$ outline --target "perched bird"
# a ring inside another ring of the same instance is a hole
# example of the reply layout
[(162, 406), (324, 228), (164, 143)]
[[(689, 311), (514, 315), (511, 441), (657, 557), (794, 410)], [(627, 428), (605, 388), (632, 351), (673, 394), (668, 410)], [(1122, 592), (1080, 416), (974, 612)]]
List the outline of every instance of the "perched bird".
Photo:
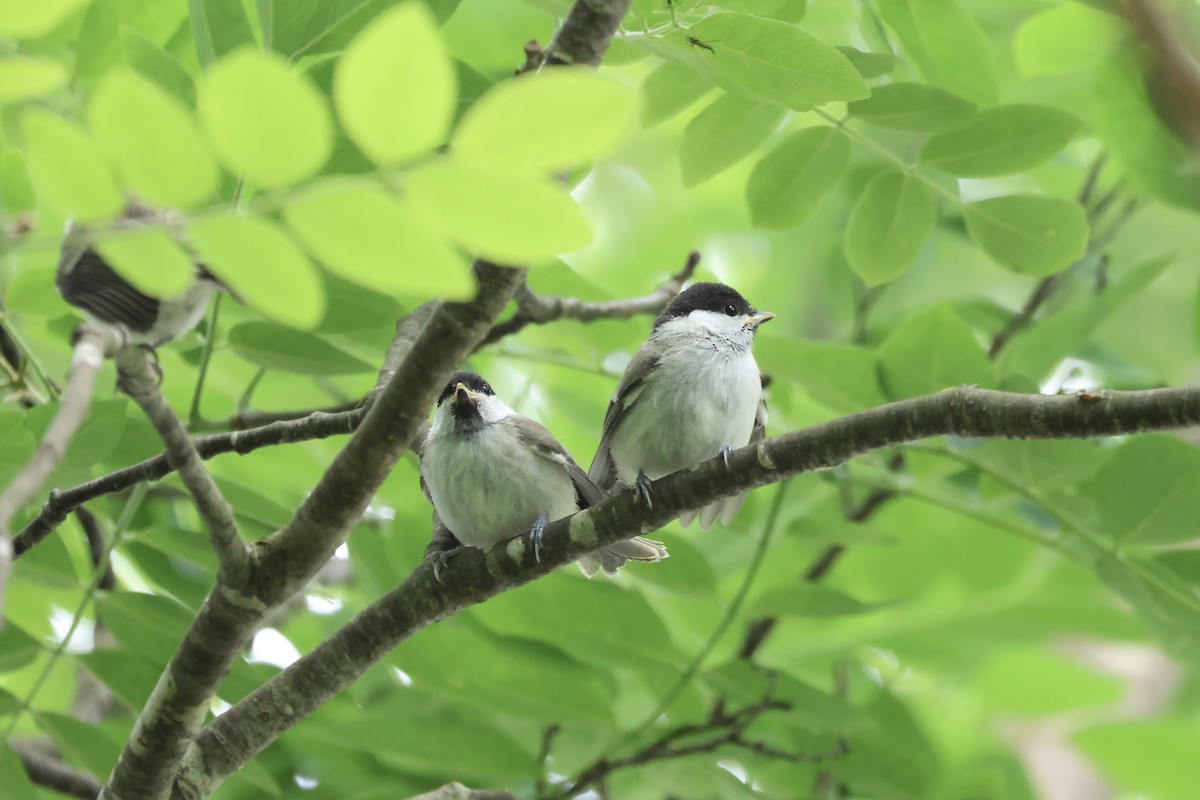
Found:
[[(755, 310), (738, 291), (719, 283), (696, 283), (675, 297), (655, 320), (650, 336), (630, 361), (612, 397), (605, 416), (598, 449), (588, 475), (600, 487), (610, 491), (618, 484), (634, 488), (648, 504), (652, 503), (651, 481), (717, 456), (727, 458), (730, 451), (762, 438), (765, 432), (766, 412), (759, 369), (751, 351), (756, 329), (775, 315)], [(680, 517), (685, 526), (698, 516), (702, 529), (707, 530), (718, 516), (727, 524), (739, 509), (745, 496), (727, 498)]]
[[(181, 296), (161, 300), (144, 294), (115, 272), (91, 245), (91, 233), (86, 229), (69, 222), (56, 271), (56, 287), (64, 299), (79, 310), (90, 323), (119, 326), (130, 344), (144, 346), (152, 350), (189, 332), (204, 316), (212, 291), (225, 288), (217, 279), (198, 265), (196, 280)], [(137, 204), (130, 204), (126, 216), (116, 227), (126, 228), (149, 224), (155, 213)]]
[[(496, 396), (491, 386), (476, 372), (456, 372), (442, 392), (420, 458), (421, 485), (435, 512), (435, 551), (457, 543), (482, 548), (528, 532), (536, 554), (540, 552), (542, 532), (547, 524), (602, 501), (607, 495), (592, 483), (559, 442), (544, 426), (513, 411)], [(579, 560), (580, 567), (589, 577), (600, 569), (611, 575), (627, 560), (656, 561), (668, 556), (663, 544), (639, 536), (607, 546)]]

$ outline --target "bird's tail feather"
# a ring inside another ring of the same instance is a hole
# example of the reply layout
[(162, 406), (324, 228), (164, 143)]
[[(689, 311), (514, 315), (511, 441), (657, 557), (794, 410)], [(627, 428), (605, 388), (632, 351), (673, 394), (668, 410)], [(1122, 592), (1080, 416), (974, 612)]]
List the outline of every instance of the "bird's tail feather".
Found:
[(686, 528), (695, 520), (699, 519), (699, 526), (702, 531), (708, 531), (715, 521), (719, 518), (724, 526), (730, 524), (744, 503), (745, 494), (740, 494), (719, 500), (701, 508), (685, 512), (679, 516), (679, 520), (682, 527)]
[(647, 562), (654, 562), (668, 557), (668, 552), (663, 543), (643, 537), (633, 537), (633, 538), (612, 544), (578, 560), (578, 564), (585, 575), (590, 578), (598, 571), (603, 570), (606, 574), (613, 575), (626, 561), (633, 560)]

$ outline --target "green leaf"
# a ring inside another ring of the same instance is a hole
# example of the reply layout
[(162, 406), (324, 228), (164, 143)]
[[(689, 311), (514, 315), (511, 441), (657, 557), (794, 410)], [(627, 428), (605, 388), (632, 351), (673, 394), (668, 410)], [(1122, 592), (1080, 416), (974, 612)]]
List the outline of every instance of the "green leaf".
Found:
[(38, 725), (52, 738), (68, 762), (77, 763), (94, 776), (106, 776), (122, 752), (122, 743), (114, 739), (99, 727), (63, 714), (41, 712), (37, 714)]
[(680, 154), (683, 183), (688, 187), (699, 185), (735, 164), (751, 153), (777, 129), (785, 113), (783, 109), (733, 93), (726, 93), (714, 101), (689, 122), (684, 131)]
[(1088, 7), (1080, 3), (1067, 3), (1050, 8), (1027, 19), (1018, 27), (1013, 37), (1013, 51), (1019, 71), (1026, 77), (1061, 75), (1077, 72), (1090, 72), (1104, 65), (1126, 29), (1117, 17)]
[(334, 97), (339, 117), (348, 135), (367, 156), (380, 165), (394, 164), (424, 153), (444, 142), (454, 113), (457, 94), (457, 72), (439, 33), (437, 22), (423, 4), (410, 0), (381, 15), (356, 37), (341, 58), (334, 77)]
[(5, 483), (21, 471), (33, 454), (36, 444), (33, 434), (24, 427), (25, 415), (17, 410), (0, 410), (0, 483)]
[(975, 114), (976, 108), (974, 104), (951, 93), (927, 85), (915, 83), (894, 83), (875, 88), (869, 98), (850, 103), (847, 110), (851, 116), (879, 126), (901, 130), (921, 132), (934, 132), (950, 130), (965, 125)]
[[(84, 667), (103, 683), (130, 709), (137, 711), (144, 707), (162, 671), (161, 667), (124, 650), (114, 649), (99, 649), (77, 656)], [(211, 548), (206, 541), (204, 546)], [(178, 536), (180, 532), (173, 531)]]
[(149, 660), (156, 665), (165, 664), (177, 648), (193, 617), (193, 613), (177, 602), (164, 596), (125, 591), (114, 591), (97, 599), (97, 613), (102, 622), (126, 650)]
[(670, 61), (665, 61), (648, 74), (641, 87), (641, 109), (640, 120), (643, 128), (649, 128), (672, 118), (713, 89), (713, 82), (695, 69)]
[(0, 210), (13, 216), (22, 211), (34, 209), (37, 204), (23, 152), (15, 150), (0, 151)]
[(1048, 106), (1030, 105), (1008, 105), (983, 110), (964, 126), (955, 130), (931, 136), (922, 149), (920, 159), (922, 163), (961, 177), (982, 178), (1016, 173), (1036, 166), (1059, 152), (1079, 132), (1080, 122), (1070, 114)]
[(1133, 545), (1157, 545), (1180, 544), (1197, 539), (1197, 520), (1200, 516), (1200, 498), (1194, 490), (1195, 482), (1200, 479), (1200, 449), (1167, 435), (1132, 437), (1121, 446), (1085, 490), (1096, 504), (1102, 529), (1116, 541)]
[(207, 200), (216, 190), (218, 171), (189, 113), (174, 99), (129, 71), (117, 69), (109, 72), (92, 95), (88, 110), (89, 126), (112, 156), (119, 172), (132, 193), (151, 204), (177, 208), (188, 208)]
[(506, 593), (472, 609), (471, 615), (497, 634), (541, 641), (568, 653), (576, 660), (609, 669), (616, 665), (636, 668), (660, 669), (673, 662), (674, 656), (668, 633), (660, 617), (639, 593), (611, 582), (587, 581), (576, 575), (554, 573), (517, 592)]
[(1073, 735), (1073, 742), (1087, 754), (1099, 770), (1132, 795), (1170, 800), (1185, 800), (1195, 794), (1195, 755), (1200, 748), (1200, 736), (1192, 719), (1164, 719), (1122, 722), (1090, 728)]
[(396, 0), (265, 0), (270, 8), (271, 31), (270, 44), (273, 49), (295, 62), (302, 56), (312, 56), (343, 51), (357, 33), (396, 3)]
[(760, 333), (757, 337), (755, 350), (764, 371), (797, 383), (816, 401), (835, 411), (853, 412), (883, 404), (887, 401), (879, 386), (876, 358), (872, 351), (860, 346), (838, 342), (783, 338)]
[(208, 67), (219, 58), (243, 46), (254, 45), (254, 37), (242, 0), (188, 0), (189, 17), (197, 54), (202, 67)]
[(167, 232), (159, 228), (99, 232), (96, 236), (94, 245), (107, 263), (143, 293), (156, 297), (175, 297), (186, 291), (195, 282), (196, 268), (190, 256), (179, 247)]
[(26, 2), (22, 0), (0, 0), (0, 36), (18, 39), (39, 37), (52, 31), (75, 10), (86, 2), (86, 0), (38, 0), (38, 2)]
[[(613, 723), (612, 695), (615, 688), (613, 680), (605, 671), (585, 666), (554, 648), (533, 641), (496, 635), (464, 618), (440, 625), (427, 636), (409, 638), (387, 659), (409, 675), (416, 684), (451, 701), (461, 698), (466, 693), (477, 699), (482, 708), (504, 714), (541, 720), (552, 717), (606, 724)], [(525, 688), (534, 683), (542, 688), (531, 694)], [(452, 664), (444, 656), (448, 651), (458, 655)], [(477, 664), (489, 664), (488, 670), (478, 670)]]
[(627, 137), (633, 126), (635, 111), (635, 96), (628, 86), (590, 70), (556, 69), (499, 84), (488, 92), (467, 111), (458, 126), (452, 143), (455, 157), (488, 166), (535, 172), (560, 170), (596, 160), (614, 151)]
[(848, 59), (833, 47), (787, 23), (739, 14), (723, 12), (705, 17), (689, 29), (689, 35), (712, 44), (716, 53), (703, 53), (698, 57), (722, 80), (750, 94), (791, 109), (806, 110), (833, 101), (850, 101), (867, 97), (871, 93)]
[(0, 103), (24, 100), (42, 96), (61, 86), (68, 78), (68, 72), (58, 63), (26, 57), (10, 57), (0, 59)]
[(374, 366), (334, 346), (319, 336), (268, 322), (245, 322), (229, 330), (229, 346), (244, 360), (267, 369), (309, 375), (337, 375), (370, 373), (376, 371)]
[(326, 162), (332, 147), (332, 130), (324, 100), (308, 79), (292, 71), (281, 58), (244, 48), (224, 58), (206, 72), (199, 91), (199, 114), (214, 149), (227, 165), (256, 183), (269, 187), (282, 187), (298, 182), (314, 174)]
[[(882, 53), (868, 52), (847, 46), (837, 46), (837, 50), (847, 57), (863, 79), (867, 80), (884, 75), (892, 71), (895, 65), (895, 57), (890, 53)], [(872, 91), (878, 91), (878, 87)]]
[(752, 614), (756, 616), (788, 616), (824, 618), (865, 614), (884, 608), (890, 604), (880, 604), (864, 603), (841, 592), (818, 584), (798, 583), (794, 585), (778, 587), (767, 592), (754, 603)]
[(9, 672), (20, 668), (32, 662), (42, 650), (42, 645), (38, 640), (27, 633), (9, 618), (0, 630), (0, 672)]
[(895, 400), (931, 393), (962, 385), (991, 385), (994, 379), (991, 365), (971, 330), (948, 305), (938, 305), (912, 318), (893, 332), (878, 350), (882, 382), (889, 398)]
[(968, 452), (971, 462), (986, 465), (1025, 486), (1034, 487), (1039, 494), (1046, 494), (1073, 486), (1090, 477), (1099, 469), (1103, 452), (1094, 441), (1074, 440), (1012, 440), (994, 439), (979, 447), (972, 447)]
[(851, 150), (850, 141), (842, 131), (832, 127), (818, 126), (791, 133), (755, 165), (746, 186), (746, 199), (754, 226), (768, 228), (786, 228), (800, 225), (812, 215), (821, 199), (837, 182), (848, 162)]
[(445, 159), (413, 171), (406, 178), (407, 208), (428, 215), (428, 220), (455, 238), (472, 253), (504, 265), (543, 261), (586, 244), (591, 238), (591, 230), (579, 207), (561, 187), (544, 179), (486, 169), (478, 165)]
[(120, 40), (127, 60), (133, 69), (188, 107), (194, 107), (196, 100), (196, 90), (192, 77), (176, 59), (153, 42), (133, 28), (120, 27)]
[(930, 83), (959, 95), (982, 106), (989, 106), (996, 101), (998, 90), (995, 68), (992, 57), (993, 47), (979, 23), (952, 0), (878, 0), (877, 7), (884, 20), (896, 33), (907, 52)]
[(5, 775), (5, 783), (0, 788), (0, 797), (4, 800), (40, 800), (44, 797), (29, 779), (22, 761), (7, 742), (7, 740), (0, 743), (0, 774)]
[(40, 197), (45, 203), (64, 215), (74, 214), (81, 223), (115, 218), (123, 210), (124, 200), (103, 153), (95, 142), (76, 126), (49, 112), (31, 107), (21, 116), (21, 128), (30, 175)]
[(279, 227), (265, 219), (230, 216), (215, 216), (195, 221), (189, 228), (190, 237), (208, 269), (245, 301), (271, 319), (298, 328), (313, 328), (320, 321), (324, 308), (321, 283), (316, 269)]
[(310, 251), (339, 275), (384, 292), (466, 298), (474, 294), (475, 284), (464, 258), (444, 240), (403, 209), (397, 201), (376, 183), (340, 183), (315, 188), (288, 203), (284, 213), (286, 222)]
[(1077, 202), (1059, 198), (1023, 195), (1014, 195), (989, 199), (964, 206), (968, 231), (972, 239), (998, 264), (1020, 274), (1041, 277), (1059, 272), (1083, 256), (1086, 250), (1089, 228), (1084, 209)]
[(1194, 150), (1177, 139), (1159, 119), (1151, 100), (1147, 97), (1140, 64), (1125, 51), (1116, 51), (1100, 68), (1096, 80), (1094, 98), (1094, 124), (1097, 136), (1137, 187), (1169, 203), (1192, 209), (1200, 209), (1200, 177), (1192, 170), (1180, 168), (1194, 156)]
[(848, 220), (844, 242), (844, 252), (848, 263), (868, 286), (876, 286), (898, 278), (920, 253), (937, 220), (937, 208), (932, 192), (919, 177), (911, 173), (887, 172), (874, 178), (859, 197)]
[(1011, 649), (997, 652), (988, 659), (976, 679), (976, 689), (988, 705), (1000, 711), (1040, 717), (1086, 707), (1107, 706), (1119, 700), (1124, 693), (1121, 682), (1110, 676), (1103, 675), (1074, 660), (1058, 655), (1033, 649)]
[(1175, 260), (1174, 255), (1152, 259), (1136, 265), (1123, 280), (1082, 302), (1077, 302), (1040, 320), (1037, 325), (1028, 327), (1018, 335), (1003, 353), (1000, 362), (1007, 370), (1023, 373), (1039, 381), (1046, 376), (1062, 358), (1076, 351), (1092, 333), (1128, 303), (1141, 296), (1142, 290), (1159, 278)]

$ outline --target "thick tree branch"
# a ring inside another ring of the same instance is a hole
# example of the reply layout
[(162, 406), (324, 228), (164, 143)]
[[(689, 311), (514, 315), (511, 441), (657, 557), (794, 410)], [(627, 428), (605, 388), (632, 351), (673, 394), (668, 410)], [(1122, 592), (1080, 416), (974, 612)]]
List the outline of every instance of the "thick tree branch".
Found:
[(496, 324), (481, 343), (480, 347), (492, 344), (521, 330), (531, 324), (545, 324), (562, 319), (569, 319), (585, 323), (606, 319), (628, 319), (638, 315), (659, 313), (681, 290), (684, 283), (691, 279), (700, 260), (700, 253), (693, 251), (689, 255), (684, 267), (652, 293), (639, 297), (613, 301), (587, 302), (577, 298), (538, 295), (523, 284), (515, 295), (518, 309), (512, 317)]
[(163, 442), (168, 465), (179, 474), (201, 518), (219, 562), (218, 582), (227, 586), (240, 587), (248, 576), (248, 551), (239, 534), (233, 512), (206, 468), (188, 433), (159, 390), (149, 368), (144, 350), (138, 348), (124, 348), (116, 354), (119, 387), (135, 401), (145, 414)]
[(616, 32), (630, 5), (630, 0), (576, 0), (553, 39), (543, 52), (543, 63), (547, 65), (579, 65), (598, 66), (613, 36)]
[(473, 302), (441, 304), (429, 318), (393, 376), (375, 396), (357, 430), (290, 521), (282, 529), (251, 548), (247, 581), (235, 586), (218, 581), (159, 680), (102, 794), (101, 800), (162, 797), (167, 791), (184, 753), (199, 727), (216, 691), (238, 653), (266, 615), (307, 582), (333, 554), (423, 423), (430, 405), (449, 374), (490, 327), (523, 277), (523, 272), (480, 263), (477, 267), (480, 289)]
[(101, 783), (89, 775), (79, 772), (36, 748), (19, 741), (9, 741), (10, 745), (20, 760), (32, 782), (36, 785), (51, 789), (58, 793), (88, 800), (94, 800), (101, 789)]
[(0, 621), (3, 617), (4, 592), (13, 554), (10, 527), (13, 516), (35, 496), (64, 455), (72, 437), (86, 417), (95, 379), (105, 360), (122, 345), (119, 332), (114, 328), (82, 326), (78, 332), (68, 382), (56, 414), (29, 462), (0, 495)]
[(483, 551), (468, 548), (435, 580), (430, 562), (423, 563), (403, 582), (314, 649), (204, 728), (187, 753), (173, 797), (190, 800), (203, 796), (282, 733), (350, 684), (399, 642), (426, 626), (508, 589), (527, 583), (600, 547), (635, 535), (649, 533), (678, 517), (681, 512), (803, 472), (834, 467), (862, 453), (937, 436), (1004, 438), (1079, 438), (1119, 435), (1200, 425), (1200, 387), (1056, 396), (1026, 395), (962, 387), (875, 408), (803, 430), (771, 438), (734, 452), (727, 467), (719, 458), (653, 482), (653, 507), (649, 509), (631, 493), (624, 492), (572, 517), (552, 523), (545, 531), (540, 562), (520, 537)]

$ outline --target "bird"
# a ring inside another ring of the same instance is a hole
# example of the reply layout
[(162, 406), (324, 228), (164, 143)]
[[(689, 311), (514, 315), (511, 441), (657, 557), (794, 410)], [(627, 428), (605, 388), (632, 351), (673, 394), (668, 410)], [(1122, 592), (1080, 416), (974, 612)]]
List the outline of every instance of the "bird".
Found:
[[(152, 352), (163, 344), (181, 337), (193, 329), (204, 315), (213, 292), (227, 288), (201, 265), (196, 266), (196, 279), (186, 291), (177, 297), (161, 299), (144, 294), (116, 272), (92, 245), (90, 231), (69, 221), (58, 261), (55, 282), (60, 295), (92, 324), (115, 326), (121, 330), (128, 344), (141, 346)], [(124, 217), (115, 225), (119, 229), (148, 225), (156, 220), (156, 212), (131, 201)], [(170, 223), (173, 214), (169, 213), (161, 219)]]
[[(655, 319), (650, 336), (632, 358), (613, 393), (604, 418), (597, 452), (589, 469), (589, 476), (598, 487), (609, 491), (630, 486), (652, 507), (652, 481), (718, 456), (727, 460), (731, 451), (764, 437), (767, 415), (760, 372), (751, 350), (758, 326), (774, 318), (774, 313), (756, 310), (738, 291), (722, 283), (698, 282), (678, 294)], [(684, 528), (697, 516), (704, 531), (719, 517), (727, 525), (740, 508), (745, 495), (726, 498), (679, 517)]]
[[(539, 561), (543, 531), (547, 524), (594, 505), (607, 497), (587, 476), (553, 435), (541, 424), (512, 410), (496, 395), (490, 384), (474, 371), (460, 371), (451, 377), (441, 394), (419, 457), (421, 489), (434, 508), (434, 540), (426, 554), (438, 556), (433, 565), (436, 578), (457, 544), (481, 548), (527, 533)], [(655, 562), (669, 555), (662, 542), (636, 537), (606, 546), (577, 561), (588, 578), (601, 570), (611, 575), (628, 560)]]

